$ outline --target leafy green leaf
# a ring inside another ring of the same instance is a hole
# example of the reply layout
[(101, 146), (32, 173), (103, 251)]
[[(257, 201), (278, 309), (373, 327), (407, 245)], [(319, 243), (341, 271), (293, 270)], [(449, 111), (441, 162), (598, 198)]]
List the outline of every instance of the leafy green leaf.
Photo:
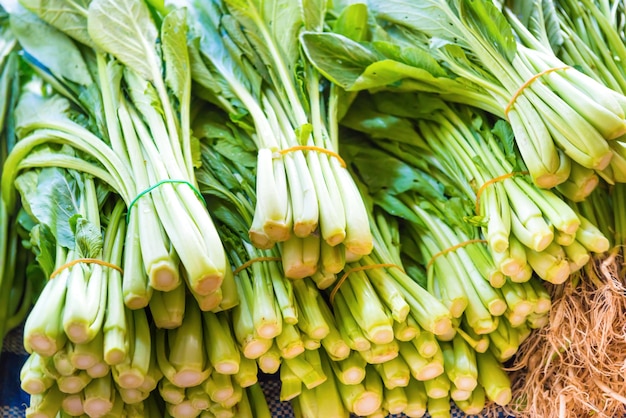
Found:
[(161, 74), (161, 62), (156, 50), (156, 42), (159, 35), (148, 8), (142, 0), (93, 0), (89, 6), (88, 17), (88, 28), (89, 34), (97, 46), (116, 57), (122, 63), (132, 69), (148, 81)]
[(373, 195), (374, 202), (381, 207), (390, 214), (394, 216), (402, 218), (412, 222), (419, 223), (420, 219), (416, 216), (414, 212), (409, 209), (402, 201), (395, 196), (388, 193), (380, 192)]
[[(349, 91), (355, 91), (391, 87), (401, 90), (441, 93), (458, 90), (461, 86), (457, 81), (450, 79), (433, 58), (423, 51), (416, 48), (408, 48), (405, 52), (397, 46), (389, 43), (379, 42), (374, 44), (377, 50), (371, 49), (344, 36), (330, 33), (317, 33), (305, 32), (300, 36), (303, 48), (310, 62), (328, 79)], [(386, 59), (381, 52), (391, 55), (391, 59)]]
[(46, 277), (49, 277), (55, 269), (56, 241), (50, 228), (44, 224), (37, 224), (30, 230), (30, 242), (32, 250), (36, 256), (36, 260)]
[[(468, 71), (475, 74), (476, 78), (484, 80), (497, 84), (498, 80), (484, 68), (471, 60), (465, 50), (456, 45), (448, 44), (441, 47), (441, 51), (449, 60), (464, 68)], [(483, 90), (471, 82), (466, 80), (464, 83), (465, 89), (477, 90), (482, 92)]]
[(321, 32), (323, 29), (327, 0), (300, 0), (301, 4), (302, 20), (304, 23), (304, 30), (313, 31)]
[(224, 224), (217, 228), (221, 236), (225, 235), (227, 230), (237, 235), (237, 246), (241, 247), (241, 238), (249, 242), (248, 231), (250, 227), (242, 218), (234, 208), (233, 206), (223, 202), (217, 202), (212, 200), (207, 204), (212, 215), (222, 224)]
[(343, 9), (333, 27), (334, 33), (337, 33), (357, 42), (365, 41), (367, 39), (368, 29), (368, 13), (367, 6), (362, 3), (354, 3)]
[[(241, 68), (247, 75), (249, 79), (257, 79), (259, 75), (264, 79), (269, 82), (271, 81), (270, 75), (261, 57), (257, 52), (246, 36), (237, 20), (231, 15), (224, 15), (221, 22), (229, 36), (231, 41), (236, 45), (238, 50), (230, 49), (234, 54), (240, 57), (245, 56), (258, 74), (251, 73), (247, 68)], [(260, 86), (255, 89), (254, 92), (258, 97)]]
[(445, 91), (445, 85), (453, 81), (446, 78), (436, 78), (425, 69), (417, 68), (393, 60), (385, 59), (372, 64), (366, 68), (356, 81), (352, 85), (348, 90), (359, 90), (372, 89), (378, 87), (394, 87), (401, 90), (405, 90), (401, 82), (406, 79), (411, 81), (411, 86), (407, 89), (434, 93)]
[(70, 218), (70, 225), (75, 235), (76, 249), (80, 258), (95, 258), (100, 257), (104, 242), (102, 234), (99, 228), (92, 222), (78, 214)]
[[(351, 163), (356, 169), (357, 174), (368, 188), (370, 194), (380, 197), (380, 193), (396, 195), (410, 191), (417, 191), (423, 196), (436, 200), (443, 200), (443, 186), (426, 174), (405, 163), (383, 151), (371, 147), (364, 143), (347, 145), (351, 147), (357, 147), (357, 151), (352, 151)], [(376, 170), (371, 169), (376, 166)]]
[(418, 1), (406, 0), (369, 0), (368, 3), (378, 19), (382, 19), (391, 22), (408, 27), (427, 34), (431, 37), (441, 38), (455, 43), (464, 41), (460, 28), (462, 24), (459, 18), (455, 15), (453, 10), (448, 5), (448, 1), (440, 0), (422, 0)]
[(88, 7), (91, 0), (74, 0), (70, 1), (64, 0), (20, 0), (21, 4), (45, 21), (74, 39), (92, 48), (96, 47), (88, 33), (87, 24)]
[(311, 63), (328, 79), (345, 89), (351, 89), (366, 68), (380, 59), (378, 55), (366, 47), (342, 35), (330, 33), (303, 32), (300, 37), (304, 52)]
[(157, 11), (163, 15), (167, 15), (168, 13), (168, 9), (165, 3), (165, 0), (146, 0), (148, 4), (152, 7)]
[(187, 45), (187, 27), (186, 22), (187, 18), (185, 9), (176, 9), (168, 14), (163, 21), (161, 32), (161, 38), (163, 54), (163, 58), (165, 62), (165, 80), (169, 87), (174, 93), (179, 100), (181, 100), (190, 82), (190, 62)]
[[(299, 48), (297, 36), (302, 24), (299, 1), (290, 0), (277, 0), (273, 1), (257, 0), (224, 0), (229, 10), (242, 25), (247, 36), (264, 60), (266, 64), (275, 71), (280, 71), (278, 67), (282, 65), (287, 66), (287, 74), (292, 74), (295, 64), (299, 58)], [(279, 55), (275, 56), (274, 51)]]
[[(518, 167), (517, 160), (517, 148), (515, 140), (515, 136), (512, 128), (509, 123), (503, 120), (498, 120), (494, 125), (492, 131), (493, 135), (499, 140), (498, 142), (508, 162), (514, 167)], [(518, 170), (518, 168), (514, 168), (514, 170)]]
[(558, 51), (564, 42), (563, 35), (560, 25), (560, 20), (558, 17), (554, 0), (541, 0), (542, 8), (542, 13), (545, 24), (545, 29), (550, 46), (554, 51)]
[(516, 53), (517, 45), (511, 26), (503, 15), (490, 0), (464, 0), (461, 2), (460, 15), (465, 16), (465, 20), (466, 25), (482, 36), (485, 40), (484, 44), (488, 45), (496, 50), (510, 62), (511, 62)]
[(243, 33), (240, 29), (238, 23), (233, 19), (229, 19), (230, 16), (225, 16), (222, 20), (225, 28), (230, 28), (229, 36), (223, 36), (223, 41), (225, 46), (230, 52), (231, 59), (238, 71), (242, 73), (245, 78), (248, 88), (254, 97), (259, 97), (261, 93), (261, 85), (264, 79), (270, 83), (271, 77), (262, 59)]
[(430, 119), (434, 113), (441, 109), (448, 109), (449, 105), (435, 96), (427, 94), (415, 93), (408, 93), (386, 92), (383, 91), (371, 96), (374, 103), (375, 108), (381, 112), (401, 117), (413, 119)]
[(466, 222), (467, 217), (471, 217), (473, 215), (472, 210), (473, 206), (472, 203), (465, 199), (457, 197), (449, 198), (444, 205), (440, 205), (440, 209), (447, 224), (453, 227), (461, 229), (469, 238), (473, 238), (477, 236), (478, 232), (475, 225), (468, 222)]
[[(222, 17), (225, 12), (214, 2), (195, 0), (193, 10), (194, 31), (199, 35), (198, 56), (200, 60), (196, 59), (194, 47), (196, 41), (193, 42), (190, 53), (194, 67), (194, 81), (199, 69), (200, 62), (206, 60), (207, 71), (200, 72), (203, 78), (196, 80), (217, 95), (219, 94), (233, 101), (237, 96), (231, 89), (231, 85), (237, 84), (250, 91), (251, 87), (245, 75), (232, 57), (231, 52), (226, 46), (222, 35), (218, 29)], [(210, 73), (212, 80), (207, 77)]]
[(36, 184), (33, 184), (33, 176), (27, 172), (17, 177), (16, 182), (16, 187), (22, 196), (24, 206), (37, 221), (48, 226), (51, 230), (59, 245), (73, 250), (75, 243), (74, 235), (70, 225), (70, 218), (79, 213), (81, 186), (76, 179), (65, 171), (57, 168), (43, 168), (38, 175)]
[(189, 47), (188, 51), (189, 55), (192, 78), (195, 82), (209, 90), (218, 96), (222, 91), (220, 84), (208, 68), (202, 58), (199, 48), (199, 38), (196, 38), (189, 42)]
[[(201, 138), (203, 142), (209, 145), (211, 149), (216, 151), (227, 159), (248, 168), (256, 168), (256, 147), (251, 139), (238, 135), (236, 130), (225, 120), (221, 114), (210, 110), (204, 112), (194, 123), (194, 134)], [(225, 163), (217, 161), (208, 161), (207, 164), (211, 167)], [(208, 157), (214, 154), (211, 152), (203, 152), (203, 157)]]
[(25, 50), (57, 77), (71, 81), (80, 85), (87, 86), (93, 83), (91, 76), (79, 50), (72, 40), (65, 34), (42, 20), (32, 13), (22, 9), (21, 11), (11, 14), (10, 21), (12, 30)]
[(413, 67), (426, 70), (429, 73), (436, 77), (443, 77), (447, 76), (447, 72), (445, 70), (432, 55), (432, 53), (421, 48), (407, 46), (401, 47), (398, 45), (387, 42), (374, 42), (372, 45), (375, 50), (385, 57)]
[(341, 124), (357, 131), (367, 133), (372, 139), (383, 138), (415, 145), (422, 143), (423, 141), (409, 120), (378, 111), (374, 107), (371, 101), (367, 100), (367, 96), (361, 95), (353, 104), (344, 118), (342, 119)]

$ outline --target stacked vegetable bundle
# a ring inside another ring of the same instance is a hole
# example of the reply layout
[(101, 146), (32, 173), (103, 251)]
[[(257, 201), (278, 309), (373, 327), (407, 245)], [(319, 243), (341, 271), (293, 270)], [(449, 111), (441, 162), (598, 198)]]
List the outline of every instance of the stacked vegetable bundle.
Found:
[[(16, 224), (15, 208), (8, 206), (1, 198), (0, 193), (0, 258), (2, 262), (0, 269), (0, 345), (8, 333), (22, 322), (32, 304), (32, 299), (39, 291), (41, 279), (37, 273), (31, 269), (26, 280), (27, 271), (26, 267), (31, 257), (26, 251), (20, 251), (19, 241), (21, 232)], [(15, 144), (14, 108), (17, 97), (19, 78), (17, 49), (17, 42), (9, 28), (8, 14), (0, 6), (0, 95), (1, 99), (0, 110), (0, 167), (4, 164), (5, 159)]]
[[(450, 400), (473, 415), (491, 404), (506, 405), (512, 400), (511, 384), (501, 365), (513, 357), (533, 329), (546, 325), (552, 302), (541, 280), (559, 285), (609, 246), (605, 228), (583, 202), (603, 179), (621, 181), (619, 136), (624, 133), (624, 96), (595, 79), (563, 64), (541, 37), (539, 26), (527, 29), (508, 8), (503, 14), (490, 1), (375, 2), (333, 6), (324, 1), (283, 1), (223, 0), (189, 2), (184, 9), (136, 0), (38, 3), (25, 0), (10, 15), (11, 28), (22, 49), (23, 70), (39, 84), (39, 92), (22, 82), (19, 105), (8, 101), (18, 140), (3, 165), (2, 204), (21, 208), (17, 218), (47, 282), (26, 323), (24, 344), (31, 355), (22, 371), (22, 388), (32, 395), (28, 416), (270, 416), (256, 379), (259, 371), (280, 374), (282, 400), (292, 400), (297, 416), (378, 416), (403, 412), (409, 416), (450, 416)], [(521, 17), (536, 23), (539, 8), (529, 7)]]

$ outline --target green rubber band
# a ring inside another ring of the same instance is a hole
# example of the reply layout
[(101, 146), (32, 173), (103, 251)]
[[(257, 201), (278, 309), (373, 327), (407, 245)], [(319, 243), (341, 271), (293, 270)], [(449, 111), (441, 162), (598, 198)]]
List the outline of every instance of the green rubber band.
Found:
[(151, 186), (145, 190), (141, 192), (132, 200), (128, 206), (126, 217), (127, 224), (129, 222), (129, 218), (132, 208), (139, 199), (145, 195), (151, 192), (158, 187), (164, 184), (185, 184), (189, 186), (193, 190), (196, 195), (206, 206), (206, 202), (204, 198), (198, 189), (194, 185), (189, 182), (185, 180), (168, 179), (164, 179)]

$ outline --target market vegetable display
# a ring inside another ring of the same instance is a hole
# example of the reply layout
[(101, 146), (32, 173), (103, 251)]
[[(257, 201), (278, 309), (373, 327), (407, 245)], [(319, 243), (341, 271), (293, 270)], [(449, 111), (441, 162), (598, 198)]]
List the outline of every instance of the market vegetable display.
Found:
[[(620, 5), (591, 1), (394, 0), (361, 2), (226, 0), (167, 2), (135, 0), (23, 1), (0, 14), (1, 240), (0, 301), (0, 337), (24, 320), (24, 347), (30, 354), (20, 373), (21, 388), (32, 396), (27, 417), (88, 416), (269, 417), (271, 413), (258, 381), (260, 371), (281, 381), (280, 400), (291, 402), (296, 416), (451, 416), (451, 402), (468, 415), (499, 408), (518, 416), (567, 416), (567, 412), (611, 416), (625, 412), (619, 364), (623, 364), (623, 283), (620, 265), (624, 234), (621, 207), (625, 174), (623, 138), (626, 134), (623, 24), (626, 12)], [(574, 364), (581, 372), (574, 375), (564, 366)]]

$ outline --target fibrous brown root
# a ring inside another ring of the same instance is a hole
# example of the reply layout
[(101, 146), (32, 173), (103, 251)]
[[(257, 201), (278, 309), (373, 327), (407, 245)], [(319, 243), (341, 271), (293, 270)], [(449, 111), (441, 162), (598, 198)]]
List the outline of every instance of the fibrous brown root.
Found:
[(613, 252), (608, 258), (595, 260), (576, 277), (562, 285), (550, 287), (553, 303), (549, 325), (533, 333), (522, 345), (510, 369), (513, 386), (513, 401), (506, 411), (517, 417), (581, 417), (588, 416), (613, 418), (626, 416), (626, 283), (622, 269), (622, 257)]

